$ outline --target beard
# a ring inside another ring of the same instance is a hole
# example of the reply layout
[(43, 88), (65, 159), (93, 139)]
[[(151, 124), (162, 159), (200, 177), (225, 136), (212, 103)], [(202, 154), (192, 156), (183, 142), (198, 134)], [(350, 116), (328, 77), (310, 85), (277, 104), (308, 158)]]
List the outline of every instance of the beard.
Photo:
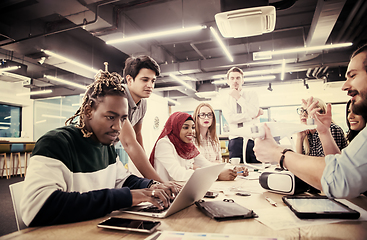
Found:
[(354, 114), (363, 116), (364, 119), (366, 119), (367, 115), (367, 91), (364, 91), (359, 93), (362, 99), (361, 99), (360, 103), (355, 103), (355, 101), (352, 101), (352, 111)]

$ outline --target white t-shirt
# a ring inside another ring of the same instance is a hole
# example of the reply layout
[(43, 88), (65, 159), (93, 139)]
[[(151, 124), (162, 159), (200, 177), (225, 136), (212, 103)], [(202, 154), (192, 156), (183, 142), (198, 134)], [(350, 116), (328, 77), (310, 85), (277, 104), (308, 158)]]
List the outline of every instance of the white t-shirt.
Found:
[(194, 158), (189, 160), (181, 158), (178, 154), (174, 146), (167, 136), (165, 136), (158, 141), (156, 145), (154, 159), (154, 167), (160, 177), (164, 181), (185, 181), (189, 179), (194, 172), (193, 167), (194, 163), (196, 166), (203, 167), (215, 164), (208, 161), (205, 157), (200, 154)]

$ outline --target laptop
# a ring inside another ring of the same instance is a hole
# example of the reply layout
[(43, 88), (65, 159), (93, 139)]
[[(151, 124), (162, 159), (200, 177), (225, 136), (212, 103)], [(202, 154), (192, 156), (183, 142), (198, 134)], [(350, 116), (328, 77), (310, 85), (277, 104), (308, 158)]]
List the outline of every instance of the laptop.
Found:
[(223, 163), (197, 169), (194, 172), (173, 201), (168, 208), (162, 211), (156, 208), (153, 204), (149, 203), (142, 203), (136, 206), (128, 208), (121, 209), (122, 212), (147, 216), (159, 218), (164, 218), (169, 216), (193, 204), (194, 202), (199, 200), (204, 197), (205, 194), (217, 178), (219, 174), (225, 166), (225, 163)]

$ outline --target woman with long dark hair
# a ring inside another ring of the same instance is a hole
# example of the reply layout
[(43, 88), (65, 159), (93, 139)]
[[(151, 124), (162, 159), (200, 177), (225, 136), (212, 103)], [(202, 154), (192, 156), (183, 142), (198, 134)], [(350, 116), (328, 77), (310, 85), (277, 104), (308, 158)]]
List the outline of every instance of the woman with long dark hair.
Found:
[(346, 138), (347, 138), (348, 142), (351, 142), (357, 135), (366, 125), (366, 119), (361, 115), (357, 115), (352, 112), (352, 108), (351, 101), (350, 99), (347, 103), (346, 112), (346, 119), (347, 125), (349, 130), (348, 130)]

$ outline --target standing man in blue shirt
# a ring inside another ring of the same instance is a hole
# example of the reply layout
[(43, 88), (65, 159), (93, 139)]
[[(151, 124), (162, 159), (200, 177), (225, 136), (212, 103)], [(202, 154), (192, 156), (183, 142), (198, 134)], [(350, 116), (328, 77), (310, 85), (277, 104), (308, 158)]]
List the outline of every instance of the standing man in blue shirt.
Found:
[[(254, 151), (258, 159), (263, 162), (279, 162), (281, 167), (287, 169), (306, 182), (318, 189), (323, 191), (328, 197), (335, 198), (350, 198), (357, 197), (363, 192), (366, 196), (367, 186), (367, 128), (363, 129), (348, 146), (341, 151), (337, 149), (333, 151), (336, 154), (330, 154), (324, 157), (314, 157), (298, 154), (283, 148), (276, 144), (271, 135), (270, 129), (265, 126), (266, 137), (263, 139), (256, 139)], [(354, 52), (350, 60), (346, 74), (346, 80), (342, 88), (351, 97), (352, 105), (352, 111), (356, 114), (366, 116), (367, 112), (367, 44), (361, 47)], [(317, 108), (310, 112), (310, 116), (314, 118), (322, 143), (324, 138), (329, 138), (330, 134), (329, 129), (331, 121), (331, 105), (329, 104), (325, 114), (319, 114)], [(329, 144), (328, 148), (335, 148), (334, 144)]]

